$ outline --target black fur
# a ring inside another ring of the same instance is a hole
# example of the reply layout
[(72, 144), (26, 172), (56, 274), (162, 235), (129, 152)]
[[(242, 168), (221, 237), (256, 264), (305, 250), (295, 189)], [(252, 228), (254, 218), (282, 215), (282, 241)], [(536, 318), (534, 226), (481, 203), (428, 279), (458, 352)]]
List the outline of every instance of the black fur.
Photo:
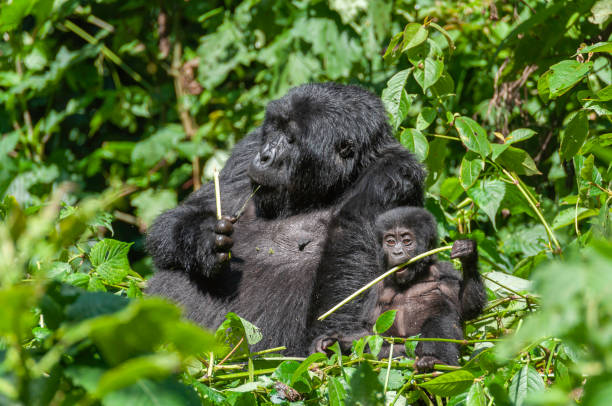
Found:
[[(462, 322), (476, 317), (482, 310), (486, 302), (486, 294), (478, 269), (476, 243), (470, 240), (457, 240), (453, 246), (451, 257), (460, 259), (463, 267), (463, 279), (450, 262), (437, 262), (434, 255), (421, 260), (387, 278), (369, 293), (361, 308), (361, 318), (353, 321), (352, 328), (319, 334), (313, 341), (311, 350), (324, 351), (335, 341), (339, 342), (344, 351), (348, 351), (353, 340), (371, 333), (373, 325), (379, 316), (385, 311), (392, 309), (398, 310), (394, 325), (386, 334), (403, 337), (419, 334), (424, 338), (440, 338), (463, 339)], [(376, 275), (389, 269), (383, 245), (383, 235), (396, 228), (408, 228), (415, 237), (417, 245), (413, 255), (417, 255), (435, 248), (438, 240), (435, 220), (429, 212), (419, 207), (400, 207), (388, 211), (377, 217), (373, 230), (361, 234), (363, 239), (369, 238), (376, 252), (369, 251), (376, 262)], [(445, 342), (421, 342), (416, 346), (417, 368), (421, 370), (430, 370), (434, 363), (458, 364), (459, 345)], [(398, 345), (394, 347), (394, 356), (404, 354), (404, 345)], [(388, 356), (390, 346), (385, 346), (380, 356)], [(410, 275), (400, 277), (400, 272)], [(370, 261), (363, 266), (372, 266)]]
[[(361, 266), (369, 257), (367, 245), (350, 243), (352, 232), (372, 226), (378, 213), (400, 205), (422, 205), (424, 172), (422, 166), (392, 136), (380, 98), (358, 87), (328, 83), (304, 85), (293, 89), (283, 98), (269, 103), (263, 125), (236, 145), (220, 176), (223, 214), (233, 214), (238, 211), (255, 186), (261, 186), (242, 217), (234, 225), (232, 237), (234, 242), (229, 263), (220, 263), (215, 242), (215, 205), (213, 184), (208, 183), (177, 207), (160, 215), (147, 234), (147, 246), (158, 271), (149, 281), (148, 293), (169, 297), (186, 307), (187, 316), (208, 327), (215, 329), (227, 311), (233, 311), (260, 327), (264, 338), (257, 348), (286, 345), (290, 354), (305, 354), (307, 345), (306, 332), (313, 329), (335, 329), (346, 325), (342, 322), (322, 326), (313, 321), (318, 310), (319, 289), (333, 304), (369, 280), (371, 271)], [(339, 256), (350, 246), (351, 258), (344, 262)], [(357, 313), (351, 307), (349, 316), (354, 320)]]

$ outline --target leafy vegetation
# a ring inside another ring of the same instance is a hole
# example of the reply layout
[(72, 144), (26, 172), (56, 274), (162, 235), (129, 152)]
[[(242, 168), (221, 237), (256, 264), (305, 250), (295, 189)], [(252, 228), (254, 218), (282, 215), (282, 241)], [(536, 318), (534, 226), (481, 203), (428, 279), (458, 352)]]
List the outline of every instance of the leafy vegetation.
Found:
[[(246, 405), (263, 404), (390, 404), (509, 405), (607, 405), (612, 395), (611, 287), (612, 73), (612, 3), (608, 0), (531, 0), (501, 1), (457, 0), (341, 1), (302, 0), (290, 2), (251, 0), (150, 2), (143, 0), (14, 0), (0, 4), (0, 309), (0, 404), (178, 404)], [(467, 235), (477, 241), (490, 301), (483, 315), (467, 324), (460, 368), (439, 365), (434, 373), (415, 374), (412, 359), (379, 360), (375, 357), (385, 339), (412, 352), (420, 337), (405, 339), (385, 337), (395, 313), (383, 314), (371, 336), (355, 342), (351, 356), (314, 354), (305, 359), (283, 358), (278, 348), (253, 354), (248, 347), (262, 338), (256, 327), (232, 313), (214, 335), (182, 319), (178, 307), (141, 295), (152, 265), (143, 248), (143, 233), (158, 213), (176, 204), (221, 166), (235, 142), (260, 123), (266, 103), (302, 82), (329, 80), (360, 84), (381, 95), (399, 139), (428, 166), (426, 207), (437, 217), (442, 244)]]

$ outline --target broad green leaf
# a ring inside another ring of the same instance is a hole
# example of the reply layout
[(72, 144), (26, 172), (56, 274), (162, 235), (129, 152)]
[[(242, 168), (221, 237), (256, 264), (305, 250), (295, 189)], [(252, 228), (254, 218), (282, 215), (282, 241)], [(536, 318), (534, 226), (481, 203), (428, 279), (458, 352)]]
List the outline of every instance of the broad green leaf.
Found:
[(506, 184), (499, 180), (490, 180), (484, 179), (479, 181), (469, 189), (467, 191), (468, 196), (470, 196), (475, 203), (489, 218), (496, 229), (495, 217), (505, 194)]
[(346, 391), (340, 380), (330, 375), (327, 382), (328, 394), (329, 406), (345, 406)]
[(381, 314), (377, 319), (374, 328), (374, 334), (382, 334), (388, 330), (393, 324), (396, 316), (397, 310), (388, 310)]
[(99, 380), (96, 391), (96, 395), (101, 397), (111, 392), (125, 387), (134, 384), (141, 379), (146, 378), (159, 379), (167, 377), (179, 369), (181, 365), (181, 361), (178, 355), (173, 353), (159, 353), (134, 358), (130, 359), (114, 368), (104, 373)]
[(450, 202), (454, 202), (465, 192), (460, 181), (459, 178), (454, 177), (450, 177), (445, 179), (440, 187), (440, 196), (443, 197)]
[(510, 399), (515, 406), (520, 406), (524, 405), (526, 399), (529, 394), (546, 390), (545, 386), (538, 372), (530, 366), (525, 365), (513, 376), (508, 391)]
[(487, 401), (482, 384), (479, 382), (475, 382), (470, 388), (466, 400), (466, 406), (487, 406)]
[(425, 136), (419, 130), (410, 128), (406, 128), (400, 135), (400, 143), (416, 155), (419, 161), (424, 161), (428, 154), (429, 146), (428, 142)]
[(552, 222), (551, 227), (555, 230), (574, 224), (577, 217), (577, 221), (580, 222), (580, 220), (598, 215), (598, 210), (585, 208), (586, 207), (578, 207), (577, 211), (575, 207), (566, 209), (560, 211)]
[(130, 266), (127, 256), (130, 246), (134, 243), (127, 243), (111, 239), (104, 239), (92, 247), (89, 256), (94, 269), (103, 280), (110, 284), (115, 284), (119, 283), (123, 280), (130, 270)]
[(346, 403), (353, 405), (357, 404), (373, 406), (383, 406), (385, 398), (383, 392), (383, 387), (378, 380), (377, 374), (372, 369), (369, 363), (364, 362), (359, 365), (351, 376), (350, 381), (350, 389), (347, 395)]
[(370, 350), (370, 351), (374, 356), (378, 356), (384, 342), (383, 338), (381, 336), (377, 335), (370, 335), (372, 336), (367, 336), (366, 340), (369, 346)]
[(462, 186), (464, 190), (468, 190), (476, 181), (479, 175), (484, 168), (485, 164), (483, 160), (480, 157), (480, 156), (470, 151), (464, 155), (461, 163), (459, 179)]
[(581, 63), (575, 60), (565, 60), (550, 67), (552, 73), (548, 79), (548, 83), (550, 91), (550, 97), (553, 98), (560, 96), (572, 88), (576, 84), (586, 77), (591, 70), (593, 66), (592, 62)]
[(581, 48), (578, 53), (600, 52), (612, 53), (612, 42), (600, 42), (595, 44)]
[(299, 368), (300, 364), (299, 362), (291, 360), (283, 361), (275, 370), (273, 374), (275, 378), (286, 384), (290, 385), (295, 372)]
[(441, 33), (445, 38), (447, 41), (449, 49), (449, 53), (452, 54), (452, 53), (455, 49), (456, 48), (453, 40), (450, 34), (443, 28), (434, 22), (430, 20), (429, 26), (435, 29)]
[(455, 121), (455, 126), (460, 137), (464, 145), (470, 150), (480, 154), (483, 159), (487, 157), (491, 152), (491, 145), (488, 140), (485, 130), (476, 122), (470, 118), (466, 117), (458, 117)]
[(409, 23), (404, 29), (402, 45), (402, 53), (417, 46), (423, 43), (427, 39), (428, 33), (427, 29), (420, 24), (416, 23)]
[(395, 61), (401, 54), (402, 50), (402, 45), (400, 42), (403, 37), (403, 33), (401, 32), (394, 35), (391, 40), (388, 46), (383, 57), (387, 63), (391, 63)]
[(161, 381), (147, 380), (149, 379), (141, 380), (130, 386), (110, 393), (102, 399), (102, 405), (107, 406), (143, 405), (152, 406), (162, 405), (167, 406), (199, 406), (202, 404), (194, 389), (187, 386), (179, 382), (176, 378), (172, 377)]
[(444, 65), (443, 61), (436, 58), (427, 57), (423, 62), (415, 66), (413, 75), (416, 82), (420, 85), (424, 92), (438, 81), (442, 75), (444, 69)]
[(446, 96), (454, 94), (455, 88), (455, 84), (452, 78), (448, 72), (443, 72), (442, 76), (439, 79), (433, 86), (431, 89), (433, 94), (439, 96)]
[(537, 84), (538, 93), (543, 102), (546, 103), (551, 99), (549, 80), (553, 73), (550, 69), (543, 74), (539, 78)]
[(417, 116), (416, 123), (416, 129), (422, 131), (428, 128), (435, 119), (437, 115), (436, 109), (430, 107), (426, 107), (421, 110)]
[[(378, 379), (381, 384), (384, 385), (387, 378), (387, 371), (388, 373), (388, 377), (387, 390), (391, 391), (399, 389), (404, 385), (405, 379), (403, 374), (401, 370), (393, 369), (389, 370), (385, 367), (386, 368), (382, 368), (378, 375)], [(401, 345), (400, 343), (395, 345)]]
[(381, 98), (386, 109), (390, 116), (391, 122), (394, 129), (397, 129), (406, 116), (411, 103), (410, 96), (406, 93), (405, 88), (406, 81), (412, 69), (406, 69), (395, 74), (387, 83), (387, 87), (383, 90)]
[(561, 141), (560, 150), (560, 157), (564, 160), (569, 160), (576, 154), (584, 143), (587, 137), (589, 128), (588, 119), (585, 111), (580, 110), (571, 118), (565, 129), (563, 137)]
[(228, 346), (228, 350), (235, 347), (242, 340), (242, 342), (235, 352), (237, 355), (249, 353), (249, 345), (253, 345), (260, 341), (262, 337), (262, 335), (259, 329), (251, 323), (232, 312), (228, 312), (224, 321), (215, 332), (217, 339)]
[(610, 85), (605, 87), (597, 92), (597, 96), (600, 100), (605, 101), (607, 101), (612, 100), (612, 85)]
[(474, 377), (470, 372), (463, 370), (459, 370), (444, 374), (429, 381), (419, 384), (419, 386), (426, 389), (435, 395), (447, 397), (456, 395), (465, 391), (474, 383)]
[[(502, 285), (511, 289), (518, 292), (522, 292), (529, 291), (532, 285), (530, 281), (519, 277), (502, 272), (497, 271), (493, 271), (486, 274), (487, 278), (489, 278), (485, 282), (486, 286), (490, 289), (497, 293), (507, 295), (513, 293), (503, 288), (499, 285)], [(488, 282), (489, 279), (500, 284)]]
[(508, 143), (503, 144), (491, 143), (492, 152), (491, 157), (494, 161), (511, 145)]
[(521, 149), (513, 147), (507, 147), (495, 160), (495, 161), (511, 171), (513, 171), (520, 175), (528, 175), (526, 176), (536, 175), (541, 173), (537, 168), (535, 163), (528, 153)]
[(509, 144), (513, 144), (530, 138), (536, 134), (537, 133), (533, 130), (525, 128), (521, 128), (513, 131), (506, 137), (506, 141), (505, 142)]

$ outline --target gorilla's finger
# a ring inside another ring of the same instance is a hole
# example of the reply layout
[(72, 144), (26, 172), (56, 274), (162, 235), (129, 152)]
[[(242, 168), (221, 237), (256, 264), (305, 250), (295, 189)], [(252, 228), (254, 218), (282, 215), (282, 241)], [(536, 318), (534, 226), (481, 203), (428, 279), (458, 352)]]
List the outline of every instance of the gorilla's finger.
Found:
[(227, 235), (228, 236), (232, 234), (233, 232), (233, 225), (231, 219), (228, 217), (223, 217), (223, 218), (217, 221), (215, 225), (214, 231), (219, 234)]
[(229, 237), (225, 235), (219, 234), (215, 236), (215, 249), (218, 251), (228, 251), (233, 245), (233, 240)]
[(216, 259), (218, 263), (225, 263), (229, 261), (230, 257), (228, 253), (227, 253), (221, 252), (223, 253), (217, 253), (216, 255)]

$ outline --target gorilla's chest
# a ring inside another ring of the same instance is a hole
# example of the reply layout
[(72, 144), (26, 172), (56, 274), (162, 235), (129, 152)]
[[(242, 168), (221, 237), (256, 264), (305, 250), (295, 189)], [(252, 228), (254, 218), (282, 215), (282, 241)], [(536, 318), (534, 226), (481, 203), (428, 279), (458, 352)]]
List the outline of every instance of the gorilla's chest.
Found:
[[(231, 264), (232, 272), (237, 272), (241, 274), (236, 307), (248, 311), (243, 316), (257, 324), (257, 319), (264, 317), (270, 318), (271, 313), (285, 314), (289, 317), (306, 314), (309, 300), (327, 234), (330, 214), (328, 209), (277, 220), (263, 220), (246, 214), (234, 225), (234, 245), (231, 252)], [(303, 291), (303, 296), (294, 294)]]

